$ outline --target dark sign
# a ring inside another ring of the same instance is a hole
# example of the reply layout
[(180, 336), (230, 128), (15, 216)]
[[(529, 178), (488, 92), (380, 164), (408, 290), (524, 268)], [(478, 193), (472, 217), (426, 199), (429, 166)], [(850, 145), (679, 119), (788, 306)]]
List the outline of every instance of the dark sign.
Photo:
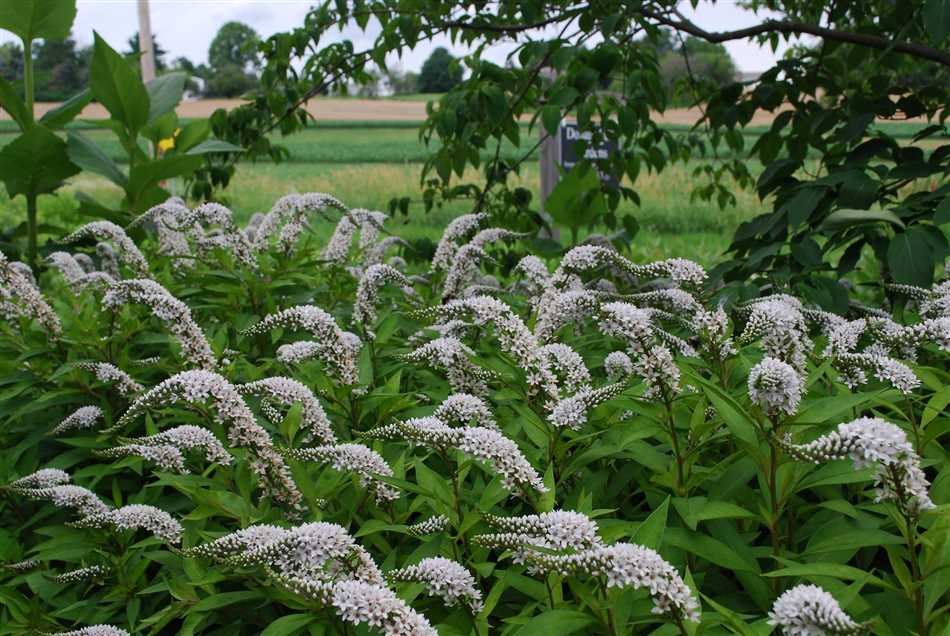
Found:
[(617, 151), (617, 143), (612, 140), (602, 141), (595, 145), (590, 143), (593, 134), (589, 131), (580, 132), (576, 123), (568, 122), (562, 122), (560, 129), (558, 143), (559, 152), (558, 161), (566, 172), (579, 162), (578, 152), (583, 144), (578, 142), (588, 142), (582, 158), (592, 161), (597, 168), (603, 183), (612, 188), (618, 188), (620, 184), (619, 178), (615, 175), (601, 171), (602, 161), (606, 159), (613, 153)]

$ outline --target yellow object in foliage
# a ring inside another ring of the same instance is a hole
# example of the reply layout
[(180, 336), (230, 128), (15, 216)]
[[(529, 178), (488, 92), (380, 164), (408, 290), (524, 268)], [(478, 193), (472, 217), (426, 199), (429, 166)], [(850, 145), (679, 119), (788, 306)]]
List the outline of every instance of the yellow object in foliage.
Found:
[(158, 142), (158, 146), (159, 150), (163, 153), (174, 148), (175, 146), (175, 139), (181, 131), (181, 128), (176, 128), (172, 136), (161, 140)]

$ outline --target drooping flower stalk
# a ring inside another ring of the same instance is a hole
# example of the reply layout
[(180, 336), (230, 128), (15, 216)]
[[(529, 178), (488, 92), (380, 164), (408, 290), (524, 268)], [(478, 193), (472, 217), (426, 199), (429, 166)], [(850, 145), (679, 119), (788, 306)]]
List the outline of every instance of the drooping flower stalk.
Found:
[(44, 487), (28, 488), (17, 488), (13, 491), (34, 500), (50, 500), (56, 507), (72, 509), (82, 516), (104, 513), (110, 509), (94, 492), (81, 486), (69, 484), (63, 484)]
[(129, 632), (123, 629), (111, 625), (103, 624), (99, 624), (81, 628), (76, 630), (62, 632), (58, 632), (53, 636), (130, 636)]
[(279, 327), (304, 330), (309, 332), (315, 337), (319, 347), (317, 352), (329, 363), (343, 384), (356, 384), (358, 380), (356, 361), (359, 348), (354, 346), (352, 339), (347, 337), (330, 314), (318, 307), (311, 305), (299, 305), (266, 316), (257, 323), (243, 332), (245, 336), (260, 334)]
[(552, 343), (541, 347), (542, 355), (546, 356), (552, 368), (556, 373), (562, 393), (573, 394), (589, 388), (591, 381), (590, 373), (581, 355), (565, 343)]
[(103, 362), (83, 362), (76, 365), (77, 368), (93, 373), (97, 379), (101, 382), (115, 386), (116, 390), (124, 397), (131, 397), (141, 392), (144, 388), (141, 384), (134, 380), (129, 374), (112, 364)]
[(548, 416), (549, 422), (558, 429), (568, 428), (572, 430), (579, 430), (587, 421), (587, 413), (596, 406), (620, 394), (625, 389), (625, 383), (616, 383), (595, 389), (587, 388), (571, 396), (558, 401)]
[(485, 396), (488, 392), (487, 381), (495, 376), (491, 373), (484, 370), (473, 363), (470, 358), (476, 354), (472, 350), (455, 337), (442, 337), (431, 341), (414, 350), (406, 356), (407, 360), (413, 362), (425, 362), (437, 368), (445, 370), (447, 378), (454, 392), (471, 393), (478, 396)]
[(76, 527), (103, 528), (110, 527), (120, 531), (144, 529), (160, 539), (172, 544), (179, 544), (184, 530), (180, 523), (174, 519), (166, 512), (153, 506), (141, 504), (130, 504), (120, 508), (88, 515), (73, 523)]
[(318, 399), (308, 387), (298, 381), (285, 377), (273, 377), (236, 386), (238, 392), (245, 395), (255, 395), (288, 409), (297, 404), (301, 404), (301, 428), (304, 433), (302, 441), (306, 443), (315, 439), (322, 444), (336, 444), (336, 439), (330, 420)]
[(79, 228), (64, 238), (63, 243), (71, 243), (90, 238), (113, 243), (119, 250), (119, 254), (123, 263), (135, 272), (139, 276), (145, 278), (149, 277), (149, 269), (147, 260), (135, 244), (122, 228), (112, 222), (103, 220), (89, 223)]
[(412, 284), (407, 277), (390, 265), (376, 264), (367, 268), (360, 279), (357, 289), (353, 313), (354, 321), (362, 325), (365, 333), (372, 337), (372, 328), (378, 317), (376, 306), (379, 300), (379, 290), (388, 283), (394, 283), (405, 289), (412, 289)]
[(430, 265), (434, 271), (447, 270), (451, 265), (458, 249), (460, 241), (476, 230), (487, 217), (486, 214), (479, 213), (475, 214), (467, 214), (456, 217), (447, 225), (439, 242)]
[(434, 410), (433, 416), (448, 424), (457, 423), (466, 426), (479, 426), (495, 430), (500, 430), (489, 406), (481, 397), (467, 393), (452, 393)]
[(128, 443), (145, 446), (171, 446), (181, 451), (188, 451), (199, 450), (203, 451), (206, 461), (223, 465), (230, 465), (233, 459), (226, 449), (210, 430), (194, 425), (181, 425), (149, 436), (129, 439)]
[(76, 569), (48, 577), (56, 583), (67, 584), (77, 583), (89, 579), (101, 578), (110, 572), (109, 568), (101, 565), (94, 565)]
[(56, 340), (62, 335), (62, 325), (59, 317), (43, 297), (35, 285), (8, 261), (4, 255), (0, 252), (0, 317), (9, 321), (19, 317), (24, 316), (36, 321), (44, 328), (51, 340)]
[(866, 631), (866, 626), (856, 622), (843, 611), (834, 597), (818, 586), (803, 584), (789, 589), (776, 599), (769, 613), (769, 624), (779, 627), (785, 636), (812, 636), (820, 634), (843, 636), (858, 634)]
[(423, 559), (417, 564), (390, 571), (386, 575), (389, 580), (422, 583), (429, 595), (442, 598), (446, 605), (451, 607), (461, 604), (466, 604), (474, 615), (482, 610), (482, 595), (471, 573), (459, 563), (442, 557), (431, 557)]
[(540, 342), (549, 342), (563, 326), (574, 324), (578, 324), (588, 318), (594, 317), (604, 299), (602, 293), (584, 289), (573, 289), (562, 292), (552, 288), (545, 292), (539, 299), (537, 303), (537, 317), (534, 327), (534, 333)]
[(6, 487), (15, 491), (25, 489), (43, 489), (70, 483), (71, 479), (70, 475), (61, 469), (51, 468), (44, 468), (10, 482)]
[(92, 427), (103, 418), (103, 413), (101, 407), (89, 405), (78, 408), (63, 420), (47, 434), (53, 436), (74, 430), (84, 430)]
[(316, 212), (324, 216), (327, 209), (334, 208), (345, 212), (349, 210), (338, 200), (330, 194), (310, 192), (310, 193), (286, 195), (278, 200), (271, 209), (258, 223), (254, 232), (254, 248), (259, 251), (266, 249), (275, 238), (284, 253), (289, 253), (306, 227), (308, 214)]
[(436, 515), (417, 523), (408, 526), (406, 530), (408, 534), (416, 537), (420, 537), (437, 533), (442, 531), (449, 526), (449, 518), (443, 515)]
[(399, 498), (399, 492), (384, 482), (378, 479), (378, 475), (393, 477), (393, 471), (383, 458), (375, 451), (361, 444), (347, 443), (304, 448), (289, 449), (285, 451), (285, 456), (301, 461), (314, 461), (328, 463), (338, 471), (355, 473), (359, 479), (360, 485), (369, 489), (374, 495), (378, 504)]
[(162, 321), (180, 345), (184, 358), (190, 363), (202, 369), (209, 370), (215, 368), (217, 364), (211, 346), (200, 327), (194, 320), (190, 308), (157, 282), (146, 279), (120, 280), (110, 287), (102, 299), (102, 303), (105, 308), (116, 310), (123, 305), (134, 303), (145, 304), (156, 318)]
[(248, 448), (251, 452), (251, 467), (267, 494), (284, 503), (297, 508), (302, 505), (303, 498), (295, 483), (288, 467), (275, 447), (267, 431), (261, 427), (235, 387), (223, 377), (215, 373), (201, 370), (194, 370), (180, 373), (164, 381), (138, 398), (118, 421), (116, 428), (123, 427), (148, 410), (154, 408), (165, 408), (181, 402), (192, 404), (211, 402), (214, 407), (214, 421), (226, 429), (230, 446)]

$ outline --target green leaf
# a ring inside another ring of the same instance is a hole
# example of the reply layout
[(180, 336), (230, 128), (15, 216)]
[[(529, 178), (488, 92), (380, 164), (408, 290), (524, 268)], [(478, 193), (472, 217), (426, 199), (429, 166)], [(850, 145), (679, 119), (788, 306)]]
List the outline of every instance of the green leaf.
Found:
[(36, 39), (61, 40), (69, 36), (76, 13), (76, 0), (3, 0), (0, 4), (0, 27), (15, 34), (26, 43)]
[(939, 225), (950, 222), (950, 195), (948, 195), (937, 205), (934, 212), (933, 221), (935, 224)]
[(515, 632), (515, 636), (549, 636), (553, 634), (563, 635), (576, 633), (596, 622), (595, 618), (588, 614), (578, 611), (562, 609), (553, 609), (545, 612), (532, 618), (528, 623)]
[(104, 176), (114, 183), (124, 188), (127, 182), (127, 177), (113, 160), (108, 156), (88, 137), (77, 131), (70, 131), (67, 136), (67, 142), (69, 158), (82, 169)]
[(197, 156), (185, 155), (177, 155), (137, 165), (131, 170), (128, 185), (128, 193), (130, 200), (135, 200), (150, 187), (156, 185), (163, 180), (191, 173), (203, 165), (203, 159)]
[(581, 162), (574, 166), (556, 185), (545, 202), (545, 210), (560, 224), (569, 228), (578, 229), (591, 223), (606, 212), (606, 205), (600, 189), (600, 180), (595, 168), (589, 162)]
[(632, 537), (632, 542), (657, 550), (661, 547), (668, 517), (668, 510), (671, 498), (667, 496), (663, 503), (653, 511), (637, 530)]
[(681, 549), (722, 567), (738, 571), (758, 572), (758, 565), (753, 561), (746, 560), (727, 544), (712, 537), (682, 528), (666, 528), (665, 539), (667, 545)]
[(175, 140), (175, 151), (180, 154), (185, 152), (198, 145), (210, 135), (211, 131), (210, 121), (207, 119), (200, 119), (185, 124), (181, 129)]
[(21, 130), (25, 130), (33, 121), (32, 115), (27, 108), (25, 103), (18, 96), (14, 87), (4, 79), (0, 77), (0, 105), (18, 125)]
[(904, 229), (905, 225), (901, 219), (891, 212), (886, 210), (869, 210), (847, 209), (839, 209), (828, 216), (821, 227), (828, 230), (837, 230), (856, 225), (871, 223), (883, 222), (890, 223)]
[(159, 117), (174, 110), (182, 98), (187, 77), (185, 73), (179, 72), (165, 74), (155, 78), (145, 85), (149, 100), (149, 107), (148, 122), (152, 122)]
[(146, 124), (149, 118), (150, 106), (148, 93), (140, 78), (134, 71), (126, 59), (109, 46), (98, 34), (94, 32), (94, 52), (90, 70), (90, 85), (93, 96), (109, 111), (113, 119), (121, 123), (132, 138), (140, 128)]
[(196, 613), (220, 608), (254, 599), (263, 599), (261, 593), (256, 591), (237, 591), (235, 592), (218, 592), (201, 600), (189, 609), (189, 613)]
[(896, 235), (890, 240), (887, 251), (887, 263), (893, 280), (898, 283), (916, 285), (922, 287), (930, 287), (933, 281), (934, 271), (934, 259), (930, 245), (924, 232), (921, 228), (915, 226), (906, 231)]
[[(818, 562), (814, 563), (797, 563), (784, 559), (779, 559), (785, 567), (762, 574), (767, 577), (797, 577), (810, 579), (814, 577), (828, 577), (846, 580), (858, 580), (867, 577), (869, 573), (859, 568), (843, 564)], [(872, 575), (868, 582), (882, 588), (895, 589), (891, 585)]]
[(27, 195), (53, 192), (61, 185), (65, 179), (79, 172), (79, 168), (71, 162), (67, 154), (65, 142), (44, 126), (36, 125), (5, 146), (0, 151), (0, 177), (4, 182), (11, 198), (19, 194)]
[(922, 9), (922, 14), (923, 22), (931, 39), (933, 44), (938, 45), (942, 43), (950, 32), (950, 0), (927, 0)]
[(197, 144), (186, 152), (187, 155), (197, 155), (218, 152), (242, 152), (245, 150), (239, 146), (232, 144), (222, 140), (214, 139), (210, 139)]
[(783, 206), (787, 212), (789, 226), (793, 228), (808, 220), (825, 194), (825, 188), (821, 188), (811, 187), (800, 190)]
[(874, 546), (897, 545), (904, 543), (901, 537), (876, 529), (850, 527), (844, 532), (840, 526), (836, 526), (828, 531), (814, 535), (803, 555), (812, 555), (831, 552), (854, 550)]
[(284, 636), (296, 633), (316, 620), (315, 616), (311, 614), (291, 614), (280, 618), (272, 622), (261, 632), (261, 636)]
[(40, 119), (40, 123), (46, 126), (52, 130), (58, 130), (74, 120), (81, 112), (86, 105), (90, 103), (92, 96), (91, 91), (87, 88), (74, 95), (57, 107), (45, 113)]

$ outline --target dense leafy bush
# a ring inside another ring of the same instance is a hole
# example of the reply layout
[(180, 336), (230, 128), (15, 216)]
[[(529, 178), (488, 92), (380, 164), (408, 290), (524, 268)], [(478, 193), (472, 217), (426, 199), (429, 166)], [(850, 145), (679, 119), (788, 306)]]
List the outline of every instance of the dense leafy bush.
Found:
[[(682, 258), (637, 265), (609, 246), (581, 245), (550, 264), (520, 250), (522, 235), (484, 225), (483, 215), (462, 216), (450, 224), (425, 271), (415, 272), (394, 251), (411, 249), (385, 228), (385, 214), (347, 208), (328, 195), (288, 196), (243, 229), (216, 203), (190, 209), (172, 198), (125, 227), (96, 221), (67, 237), (75, 252), (55, 252), (37, 287), (19, 264), (0, 261), (2, 336), (0, 559), (0, 633), (63, 632), (82, 634), (350, 634), (473, 634), (770, 633), (778, 624), (787, 634), (944, 632), (948, 624), (947, 463), (942, 440), (950, 425), (945, 354), (950, 344), (950, 286), (896, 288), (906, 299), (899, 316), (854, 302), (844, 318), (778, 294), (731, 307), (719, 305), (702, 268)], [(332, 221), (337, 226), (327, 245), (318, 245), (311, 226)]]

